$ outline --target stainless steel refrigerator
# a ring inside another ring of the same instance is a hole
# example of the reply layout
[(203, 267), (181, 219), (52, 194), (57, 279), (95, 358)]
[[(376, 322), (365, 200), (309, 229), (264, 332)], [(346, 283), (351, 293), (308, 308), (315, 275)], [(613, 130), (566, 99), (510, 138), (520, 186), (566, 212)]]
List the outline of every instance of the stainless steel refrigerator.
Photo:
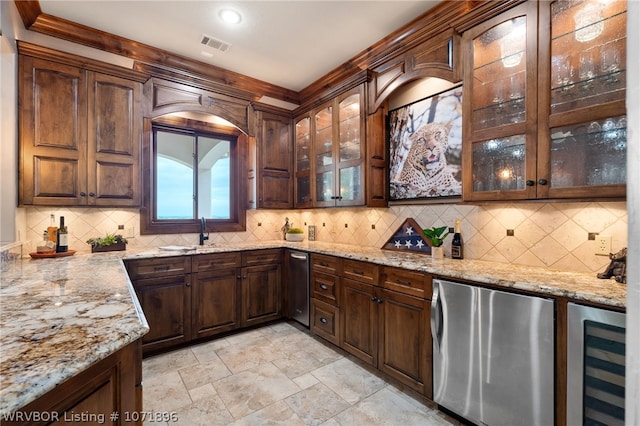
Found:
[(433, 343), (433, 390), (435, 402), (472, 422), (482, 425), (554, 425), (554, 301), (547, 299), (516, 294), (441, 280), (434, 280), (431, 316)]

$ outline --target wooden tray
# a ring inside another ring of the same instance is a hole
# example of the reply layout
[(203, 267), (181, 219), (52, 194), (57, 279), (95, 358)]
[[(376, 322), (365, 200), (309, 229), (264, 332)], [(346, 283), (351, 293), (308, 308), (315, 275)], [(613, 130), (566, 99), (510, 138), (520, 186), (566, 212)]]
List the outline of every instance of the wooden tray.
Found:
[(67, 252), (63, 252), (57, 253), (58, 252), (46, 253), (39, 253), (35, 252), (29, 253), (31, 257), (35, 259), (44, 258), (53, 258), (70, 256), (74, 255), (76, 251), (74, 250), (68, 250)]

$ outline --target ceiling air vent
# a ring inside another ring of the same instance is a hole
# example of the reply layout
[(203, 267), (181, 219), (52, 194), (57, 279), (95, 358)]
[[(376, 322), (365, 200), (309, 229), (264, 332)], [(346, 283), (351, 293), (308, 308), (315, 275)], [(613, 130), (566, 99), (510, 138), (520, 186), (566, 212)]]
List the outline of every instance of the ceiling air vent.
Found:
[(206, 35), (202, 35), (201, 44), (202, 44), (220, 51), (225, 52), (229, 50), (231, 46), (231, 44), (216, 38)]

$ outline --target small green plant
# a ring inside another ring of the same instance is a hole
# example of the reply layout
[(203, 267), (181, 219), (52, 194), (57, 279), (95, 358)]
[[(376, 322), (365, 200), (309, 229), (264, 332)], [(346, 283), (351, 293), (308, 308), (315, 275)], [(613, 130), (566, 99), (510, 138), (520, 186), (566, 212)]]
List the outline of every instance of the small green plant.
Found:
[(440, 247), (444, 243), (444, 239), (448, 236), (448, 232), (444, 233), (448, 226), (444, 226), (440, 227), (434, 227), (427, 229), (423, 229), (423, 233), (430, 242), (432, 247)]
[(108, 234), (104, 237), (100, 238), (91, 238), (86, 241), (88, 244), (94, 247), (104, 247), (120, 243), (127, 243), (127, 240), (122, 235), (116, 234)]
[(305, 232), (300, 228), (293, 227), (288, 230), (287, 233), (292, 234), (302, 234)]

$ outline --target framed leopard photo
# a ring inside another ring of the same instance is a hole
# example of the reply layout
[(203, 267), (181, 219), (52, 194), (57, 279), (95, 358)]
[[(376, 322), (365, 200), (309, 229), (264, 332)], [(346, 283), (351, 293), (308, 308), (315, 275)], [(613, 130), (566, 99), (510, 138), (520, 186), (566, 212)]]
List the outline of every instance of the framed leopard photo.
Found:
[(462, 85), (390, 111), (387, 118), (387, 134), (389, 150), (389, 190), (390, 200), (395, 201), (460, 197), (462, 193), (461, 153), (462, 149)]

